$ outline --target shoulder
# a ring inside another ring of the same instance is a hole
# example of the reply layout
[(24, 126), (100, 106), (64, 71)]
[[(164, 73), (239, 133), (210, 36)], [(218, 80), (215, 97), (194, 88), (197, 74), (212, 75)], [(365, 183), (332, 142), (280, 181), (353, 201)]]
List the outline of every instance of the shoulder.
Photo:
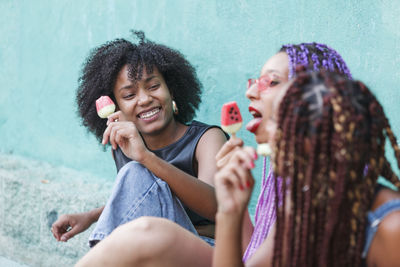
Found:
[(392, 207), (380, 224), (378, 230), (379, 234), (384, 235), (391, 239), (391, 234), (398, 234), (400, 237), (400, 193), (397, 192), (390, 189), (384, 189), (379, 192), (374, 202), (375, 209), (372, 209), (375, 211), (384, 206), (382, 205), (390, 205), (389, 203), (393, 204)]
[(199, 145), (203, 144), (202, 143), (207, 145), (208, 146), (209, 146), (215, 143), (219, 148), (224, 143), (227, 141), (227, 138), (222, 130), (218, 127), (208, 127), (202, 135), (199, 141)]
[(217, 128), (209, 128), (202, 136), (199, 142), (203, 142), (209, 144), (208, 142), (216, 142), (220, 144), (226, 143), (227, 139), (224, 133), (221, 129)]
[(219, 127), (215, 125), (211, 125), (198, 121), (194, 120), (190, 123), (190, 127), (193, 128), (195, 128), (201, 130), (206, 130), (210, 128), (217, 127), (217, 128)]
[(219, 126), (215, 125), (211, 125), (201, 122), (194, 120), (190, 125), (191, 128), (196, 128), (197, 130), (202, 132), (203, 136), (205, 135), (207, 136), (209, 135), (214, 136), (212, 135), (220, 136), (224, 136), (225, 141), (226, 140), (230, 137), (225, 134), (225, 133)]
[[(201, 136), (197, 146), (196, 153), (197, 157), (201, 156), (203, 153), (203, 155), (216, 154), (222, 146), (227, 140), (227, 138), (221, 128), (217, 127), (219, 126), (207, 125), (202, 123), (200, 124), (206, 125), (206, 127), (203, 132)], [(195, 122), (198, 123), (200, 122)], [(214, 161), (214, 156), (213, 159)]]
[(383, 237), (385, 237), (385, 240), (397, 240), (398, 242), (398, 248), (400, 248), (400, 209), (397, 210), (392, 212), (386, 216), (379, 227), (379, 234)]
[(381, 253), (374, 253), (371, 251), (373, 255), (377, 255), (376, 256), (375, 262), (387, 265), (393, 263), (400, 261), (400, 255), (399, 251), (400, 243), (400, 193), (389, 189), (384, 189), (379, 192), (374, 202), (375, 211), (382, 207), (391, 203), (396, 203), (396, 208), (387, 213), (380, 223), (378, 228), (373, 243), (376, 243), (371, 245), (371, 249), (376, 248)]
[(385, 217), (379, 226), (376, 235), (374, 242), (377, 244), (374, 244), (380, 253), (374, 253), (376, 257), (373, 262), (379, 263), (378, 266), (396, 266), (400, 261), (400, 255), (399, 251), (400, 245), (400, 210), (391, 213)]

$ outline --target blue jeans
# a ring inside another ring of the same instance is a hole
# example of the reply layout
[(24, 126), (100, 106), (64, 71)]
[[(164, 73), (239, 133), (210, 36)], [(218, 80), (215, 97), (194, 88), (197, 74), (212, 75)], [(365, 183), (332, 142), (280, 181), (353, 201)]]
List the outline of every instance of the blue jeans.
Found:
[(149, 170), (139, 163), (132, 161), (123, 166), (118, 173), (112, 192), (94, 230), (89, 237), (89, 244), (93, 244), (109, 235), (113, 230), (119, 226), (142, 216), (153, 216), (166, 218), (178, 224), (196, 235), (197, 232), (179, 200), (171, 191), (167, 183), (154, 175)]

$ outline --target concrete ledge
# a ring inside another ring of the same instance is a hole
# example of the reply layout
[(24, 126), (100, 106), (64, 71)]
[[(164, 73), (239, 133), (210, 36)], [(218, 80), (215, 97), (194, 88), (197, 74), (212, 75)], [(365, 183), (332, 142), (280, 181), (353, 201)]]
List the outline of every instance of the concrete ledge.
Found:
[(0, 257), (0, 266), (9, 267), (29, 267), (29, 266), (22, 264), (19, 263), (8, 259), (1, 256)]
[(99, 206), (104, 205), (111, 189), (112, 181), (106, 181), (92, 175), (61, 167), (56, 167), (49, 164), (11, 155), (0, 154), (0, 255), (29, 266), (71, 266), (88, 251), (87, 240), (92, 228), (68, 241), (67, 243), (57, 242), (49, 231), (52, 224), (60, 214), (86, 211)]

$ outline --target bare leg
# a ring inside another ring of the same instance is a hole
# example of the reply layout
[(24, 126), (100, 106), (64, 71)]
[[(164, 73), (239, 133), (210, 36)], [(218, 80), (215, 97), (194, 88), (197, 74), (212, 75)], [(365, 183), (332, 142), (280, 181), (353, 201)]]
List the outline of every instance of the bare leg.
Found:
[(94, 266), (98, 267), (105, 266), (172, 266), (176, 267), (197, 266), (211, 266), (212, 262), (213, 248), (197, 236), (173, 222), (166, 219), (154, 217), (142, 217), (133, 221), (123, 225), (114, 230), (109, 236), (98, 244), (92, 249), (77, 263), (76, 267), (87, 266)]

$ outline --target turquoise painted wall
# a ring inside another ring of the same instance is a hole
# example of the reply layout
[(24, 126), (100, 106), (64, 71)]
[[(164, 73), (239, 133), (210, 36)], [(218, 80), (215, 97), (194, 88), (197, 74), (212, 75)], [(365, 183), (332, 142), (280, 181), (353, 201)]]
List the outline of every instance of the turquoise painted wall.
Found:
[[(395, 133), (400, 136), (400, 122), (397, 116), (400, 112), (400, 92), (399, 88), (400, 62), (400, 2), (387, 0), (373, 1), (350, 0), (346, 1), (312, 0), (286, 1), (252, 0), (209, 0), (205, 1), (169, 0), (114, 0), (60, 0), (54, 1), (0, 0), (0, 153), (15, 154), (87, 172), (108, 180), (114, 178), (115, 170), (109, 151), (104, 152), (94, 139), (79, 123), (74, 99), (78, 75), (82, 63), (91, 48), (118, 37), (130, 38), (129, 30), (133, 28), (145, 31), (149, 39), (162, 43), (182, 51), (197, 69), (199, 77), (204, 85), (203, 102), (197, 116), (198, 120), (219, 124), (219, 108), (224, 101), (237, 100), (246, 120), (251, 117), (246, 113), (248, 102), (244, 96), (247, 77), (256, 77), (263, 63), (279, 49), (281, 44), (290, 42), (315, 41), (326, 43), (335, 48), (347, 62), (355, 77), (364, 81), (373, 89), (389, 115)], [(239, 133), (251, 146), (255, 144), (250, 134), (243, 130)]]

